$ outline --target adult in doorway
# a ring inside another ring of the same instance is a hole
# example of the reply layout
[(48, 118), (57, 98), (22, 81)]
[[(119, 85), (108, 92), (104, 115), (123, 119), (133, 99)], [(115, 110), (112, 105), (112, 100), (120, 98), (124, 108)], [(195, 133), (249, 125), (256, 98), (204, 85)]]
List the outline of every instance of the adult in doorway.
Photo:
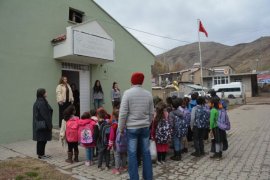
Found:
[(45, 156), (45, 149), (46, 143), (52, 139), (52, 116), (53, 110), (46, 99), (47, 95), (46, 90), (42, 88), (41, 88), (37, 90), (36, 96), (36, 100), (33, 106), (33, 140), (37, 142), (36, 151), (39, 159), (43, 159), (49, 156)]
[(94, 104), (94, 108), (97, 110), (98, 108), (102, 107), (102, 106), (104, 102), (104, 95), (101, 84), (99, 80), (96, 80), (94, 85), (93, 90), (92, 96)]
[(116, 104), (121, 101), (121, 95), (120, 90), (118, 86), (118, 83), (117, 82), (113, 82), (111, 93), (112, 103), (113, 108), (115, 103), (116, 103)]
[(130, 179), (135, 180), (139, 180), (138, 168), (137, 153), (137, 149), (139, 143), (142, 155), (143, 163), (143, 179), (148, 180), (153, 180), (153, 174), (151, 158), (149, 148), (149, 143), (150, 129), (149, 129), (154, 112), (153, 98), (151, 93), (143, 88), (142, 89), (142, 85), (144, 80), (144, 74), (140, 72), (132, 73), (131, 80), (132, 87), (124, 92), (120, 107), (119, 123), (118, 127), (121, 133), (124, 132), (124, 128), (127, 128), (128, 148), (128, 162), (132, 162), (128, 164), (128, 170)]
[(57, 101), (59, 108), (59, 128), (61, 128), (61, 124), (63, 117), (63, 113), (66, 108), (75, 101), (74, 100), (72, 89), (68, 83), (67, 77), (63, 76), (59, 81), (59, 83), (56, 89), (56, 95)]

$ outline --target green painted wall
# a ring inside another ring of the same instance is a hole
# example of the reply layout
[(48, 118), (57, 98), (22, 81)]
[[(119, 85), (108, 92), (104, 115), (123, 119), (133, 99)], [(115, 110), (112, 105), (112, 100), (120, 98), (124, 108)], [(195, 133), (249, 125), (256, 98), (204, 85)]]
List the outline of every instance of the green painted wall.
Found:
[[(135, 71), (141, 71), (145, 73), (146, 77), (144, 87), (151, 91), (151, 65), (154, 61), (154, 57), (129, 34), (91, 0), (50, 0), (46, 1), (42, 0), (1, 0), (0, 5), (0, 81), (1, 85), (0, 94), (0, 120), (2, 125), (0, 127), (0, 143), (5, 143), (32, 138), (32, 106), (35, 99), (36, 89), (40, 87), (46, 88), (48, 93), (48, 100), (54, 110), (54, 124), (58, 123), (58, 107), (55, 98), (55, 89), (61, 73), (61, 64), (53, 59), (53, 49), (50, 40), (60, 34), (65, 33), (66, 27), (72, 25), (68, 20), (68, 9), (71, 7), (85, 12), (85, 19), (95, 18), (115, 41), (116, 51), (116, 62), (102, 65), (91, 65), (91, 83), (97, 79), (101, 80), (105, 95), (105, 107), (110, 113), (111, 109), (110, 92), (113, 81), (117, 81), (122, 91), (130, 87), (130, 74)], [(103, 72), (107, 69), (107, 73)]]

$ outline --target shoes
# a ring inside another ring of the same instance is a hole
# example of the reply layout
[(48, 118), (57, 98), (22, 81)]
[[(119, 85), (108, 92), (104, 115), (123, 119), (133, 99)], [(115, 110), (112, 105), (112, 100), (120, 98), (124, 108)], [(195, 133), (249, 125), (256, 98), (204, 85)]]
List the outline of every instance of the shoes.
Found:
[(113, 169), (112, 172), (112, 174), (119, 175), (120, 173), (121, 172), (117, 169)]
[(187, 153), (188, 151), (188, 149), (186, 148), (184, 148), (180, 151), (183, 153)]
[(40, 159), (44, 159), (51, 158), (51, 156), (49, 155), (38, 155), (39, 160)]
[(126, 167), (120, 167), (119, 170), (121, 172), (125, 172), (129, 169)]
[(196, 157), (200, 157), (200, 154), (198, 152), (194, 152), (192, 153), (191, 154), (191, 155)]
[(86, 166), (90, 166), (90, 161), (86, 161), (85, 164)]
[(214, 155), (209, 157), (212, 159), (221, 159), (222, 157), (222, 152), (218, 152), (220, 153), (214, 153)]
[(109, 170), (110, 168), (111, 167), (106, 167), (105, 170)]
[(100, 167), (98, 167), (98, 171), (102, 171), (103, 169)]
[(162, 165), (161, 161), (157, 161), (157, 163), (156, 161), (157, 165)]

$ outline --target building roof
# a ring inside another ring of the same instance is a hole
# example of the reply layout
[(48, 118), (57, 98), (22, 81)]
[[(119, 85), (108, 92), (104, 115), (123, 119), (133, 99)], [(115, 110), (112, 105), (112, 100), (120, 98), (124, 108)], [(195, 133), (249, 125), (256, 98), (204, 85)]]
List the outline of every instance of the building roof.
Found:
[(220, 75), (207, 76), (203, 76), (203, 78), (210, 78), (218, 76), (244, 76), (257, 75), (256, 73), (238, 73), (236, 74), (224, 75), (222, 75), (218, 74)]
[[(155, 58), (156, 56), (145, 46), (134, 36), (125, 28), (115, 19), (107, 12), (99, 5), (93, 0), (91, 0), (93, 3), (105, 13), (122, 28), (133, 38), (145, 49)], [(97, 19), (95, 20), (102, 21), (101, 19)], [(104, 21), (103, 19), (103, 22), (107, 22), (109, 23), (108, 21)]]

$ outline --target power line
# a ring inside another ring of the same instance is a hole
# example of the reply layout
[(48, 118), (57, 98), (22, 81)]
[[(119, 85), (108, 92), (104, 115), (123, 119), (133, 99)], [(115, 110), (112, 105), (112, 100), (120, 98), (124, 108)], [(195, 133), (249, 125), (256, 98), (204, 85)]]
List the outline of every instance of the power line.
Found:
[(123, 26), (124, 28), (139, 32), (154, 36), (167, 39), (186, 43), (192, 43), (188, 41), (180, 40), (178, 39), (165, 36), (152, 33), (136, 29), (125, 26)]

